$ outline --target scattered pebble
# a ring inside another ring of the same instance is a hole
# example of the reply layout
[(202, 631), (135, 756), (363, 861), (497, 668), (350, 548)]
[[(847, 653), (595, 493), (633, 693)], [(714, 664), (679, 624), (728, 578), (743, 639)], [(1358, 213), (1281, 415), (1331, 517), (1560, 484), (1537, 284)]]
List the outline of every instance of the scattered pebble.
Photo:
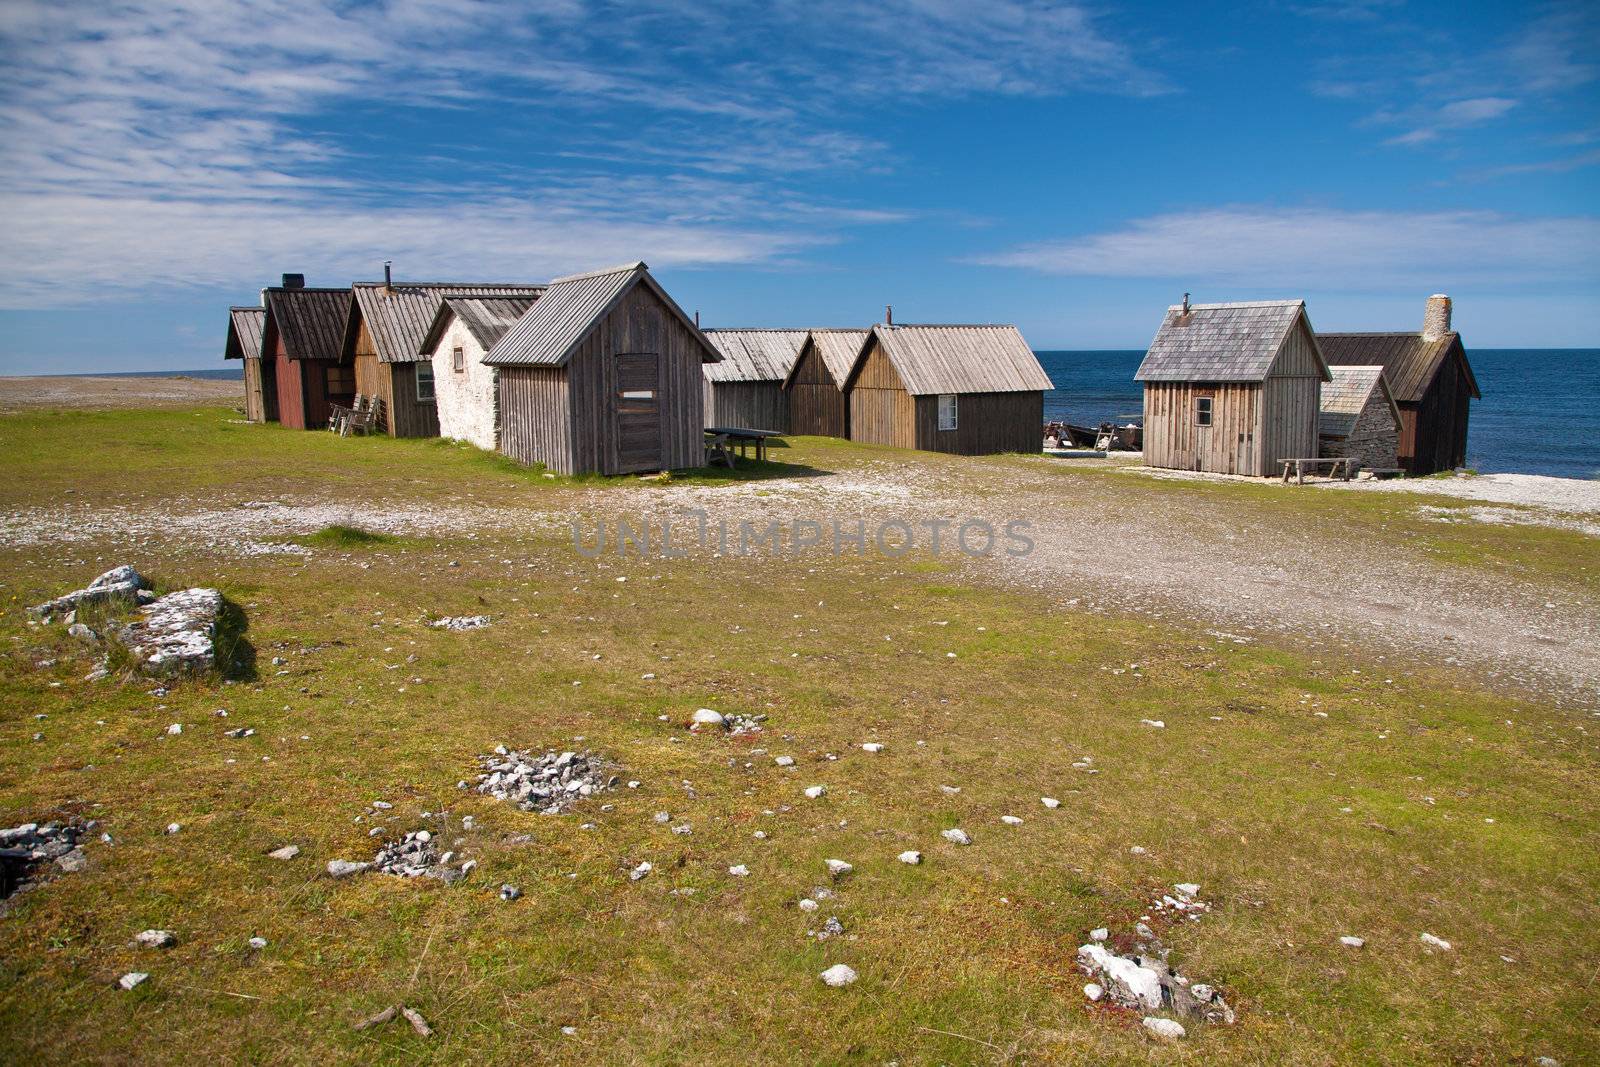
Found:
[(1148, 1016), (1143, 1018), (1142, 1025), (1146, 1031), (1161, 1040), (1179, 1040), (1186, 1036), (1186, 1029), (1176, 1021), (1159, 1017)]
[(135, 935), (134, 941), (142, 946), (152, 948), (169, 948), (177, 944), (177, 939), (171, 931), (159, 929), (147, 929)]
[(836, 964), (823, 971), (820, 976), (821, 980), (830, 987), (838, 988), (846, 986), (856, 981), (858, 976), (856, 972), (848, 966), (843, 964)]
[(869, 742), (861, 745), (862, 750), (869, 753), (878, 753), (883, 751), (885, 746), (881, 743), (873, 742)]
[(1430, 948), (1448, 952), (1452, 950), (1452, 946), (1450, 942), (1429, 933), (1425, 932), (1420, 935), (1419, 939), (1422, 943)]
[(1363, 938), (1356, 936), (1347, 936), (1339, 937), (1341, 944), (1353, 948), (1360, 948), (1364, 947), (1365, 942)]
[(914, 850), (908, 850), (903, 852), (897, 857), (899, 862), (910, 865), (919, 865), (922, 861), (923, 857), (921, 852)]
[(727, 869), (729, 874), (736, 877), (747, 877), (750, 873), (747, 866), (743, 864), (731, 866)]
[(327, 874), (334, 878), (339, 879), (364, 872), (371, 869), (371, 863), (350, 861), (338, 859), (328, 861), (326, 868)]
[(653, 865), (649, 861), (644, 861), (630, 871), (629, 876), (631, 881), (638, 881), (648, 876), (653, 869)]
[(1041, 797), (1041, 802), (1044, 807), (1053, 810), (1059, 808), (1061, 803), (1060, 800), (1052, 797)]
[(502, 900), (508, 902), (514, 901), (520, 898), (522, 894), (521, 890), (516, 886), (509, 884), (503, 884), (500, 888), (499, 895)]
[(1083, 992), (1086, 998), (1092, 1002), (1097, 1002), (1104, 996), (1104, 988), (1097, 983), (1089, 982), (1083, 988)]
[(1140, 720), (1141, 725), (1157, 729), (1165, 729), (1165, 724), (1163, 720), (1155, 720), (1146, 718)]
[(248, 943), (251, 948), (258, 950), (266, 948), (269, 943), (267, 939), (258, 936), (254, 936), (249, 939)]
[(814, 785), (804, 789), (804, 795), (810, 799), (817, 799), (826, 794), (827, 790), (825, 786), (821, 785)]
[(1023, 819), (1013, 815), (1002, 815), (1000, 818), (1003, 823), (1014, 826), (1023, 824)]
[(853, 865), (845, 861), (838, 859), (826, 859), (826, 865), (832, 877), (837, 880), (850, 874), (853, 870)]
[(971, 838), (964, 830), (957, 828), (942, 831), (941, 836), (946, 840), (958, 845), (971, 845)]
[(119, 987), (125, 991), (130, 991), (148, 979), (149, 975), (143, 972), (130, 972), (123, 975), (118, 981)]

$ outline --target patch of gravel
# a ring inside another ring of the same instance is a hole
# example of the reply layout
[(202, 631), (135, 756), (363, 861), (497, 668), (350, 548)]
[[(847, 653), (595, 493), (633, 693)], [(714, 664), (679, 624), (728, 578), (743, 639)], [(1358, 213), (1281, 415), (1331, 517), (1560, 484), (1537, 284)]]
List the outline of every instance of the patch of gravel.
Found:
[(3, 871), (0, 875), (0, 900), (31, 887), (55, 873), (73, 873), (83, 869), (88, 862), (79, 843), (82, 836), (93, 828), (93, 824), (70, 820), (65, 822), (27, 823), (0, 830), (0, 848), (3, 852)]
[(1566, 513), (1600, 515), (1600, 479), (1585, 480), (1526, 474), (1500, 473), (1439, 478), (1374, 480), (1316, 483), (1316, 487), (1344, 491), (1375, 492), (1404, 492), (1450, 496), (1458, 499), (1533, 507)]
[(1526, 525), (1569, 530), (1593, 537), (1600, 537), (1600, 522), (1588, 521), (1579, 518), (1562, 516), (1537, 507), (1477, 505), (1458, 507), (1444, 507), (1432, 505), (1423, 505), (1417, 508), (1417, 514), (1426, 520), (1449, 524), (1470, 521), (1496, 525)]
[(621, 782), (610, 762), (593, 754), (551, 750), (541, 754), (511, 750), (502, 745), (478, 760), (484, 771), (477, 778), (476, 792), (516, 804), (523, 810), (555, 815), (568, 811), (580, 800), (603, 790), (614, 788)]

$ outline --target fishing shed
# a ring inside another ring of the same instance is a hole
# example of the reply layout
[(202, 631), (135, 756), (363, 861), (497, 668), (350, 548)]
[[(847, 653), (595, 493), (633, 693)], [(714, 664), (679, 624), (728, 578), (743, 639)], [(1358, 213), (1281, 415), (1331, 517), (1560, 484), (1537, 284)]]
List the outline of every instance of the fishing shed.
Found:
[(1262, 477), (1281, 473), (1282, 459), (1317, 457), (1321, 386), (1330, 378), (1303, 301), (1190, 304), (1186, 296), (1183, 304), (1170, 307), (1134, 378), (1144, 387), (1143, 459), (1148, 466)]
[(1426, 302), (1421, 332), (1325, 333), (1317, 335), (1321, 349), (1331, 365), (1381, 365), (1400, 412), (1401, 424), (1398, 446), (1398, 465), (1412, 475), (1425, 475), (1462, 466), (1466, 462), (1470, 400), (1482, 398), (1459, 335), (1452, 327), (1452, 301), (1447, 295), (1434, 294)]
[(236, 306), (229, 309), (229, 325), (225, 350), (225, 359), (238, 359), (242, 361), (245, 392), (245, 414), (248, 421), (259, 423), (278, 420), (275, 376), (264, 376), (261, 355), (262, 334), (266, 311), (261, 306)]
[(326, 429), (333, 405), (351, 405), (356, 390), (353, 364), (341, 358), (344, 328), (349, 315), (351, 292), (348, 288), (305, 288), (303, 275), (284, 275), (284, 285), (262, 290), (265, 313), (261, 344), (264, 388), (268, 377), (274, 378), (279, 420), (286, 427), (301, 429)]
[(1319, 419), (1319, 455), (1326, 457), (1349, 457), (1368, 469), (1390, 470), (1397, 469), (1401, 416), (1381, 366), (1329, 366), (1330, 380), (1322, 386)]
[(1042, 451), (1043, 393), (1054, 387), (1016, 327), (1009, 325), (878, 325), (866, 335), (845, 383), (849, 406), (850, 440), (956, 454), (971, 455)]
[(765, 429), (787, 434), (790, 430), (788, 396), (782, 386), (798, 358), (807, 337), (806, 330), (748, 329), (708, 329), (701, 331), (722, 356), (721, 362), (703, 364), (705, 426)]
[(859, 329), (814, 329), (809, 331), (799, 355), (782, 384), (788, 409), (790, 434), (849, 438), (849, 400), (844, 391), (844, 385), (869, 332)]
[(482, 283), (392, 282), (389, 264), (385, 264), (385, 281), (356, 283), (343, 338), (342, 358), (355, 366), (355, 392), (380, 400), (381, 428), (394, 437), (431, 437), (440, 435), (440, 421), (437, 409), (435, 367), (422, 342), (446, 295), (470, 294), (535, 296), (543, 286)]
[(596, 472), (607, 475), (699, 467), (705, 462), (702, 365), (722, 357), (649, 272), (643, 261), (630, 265), (557, 279), (486, 354), (481, 362), (498, 370), (500, 451), (522, 463), (541, 464), (560, 474)]
[(483, 358), (535, 301), (535, 296), (445, 296), (420, 346), (428, 361), (417, 365), (418, 369), (428, 368), (435, 392), (439, 435), (490, 450), (499, 448), (499, 419), (498, 368), (483, 363)]

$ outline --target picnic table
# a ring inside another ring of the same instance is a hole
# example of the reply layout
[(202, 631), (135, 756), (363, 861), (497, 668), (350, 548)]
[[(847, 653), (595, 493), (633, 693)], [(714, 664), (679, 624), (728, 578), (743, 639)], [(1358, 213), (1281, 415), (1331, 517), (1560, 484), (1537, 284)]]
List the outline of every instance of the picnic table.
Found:
[(721, 462), (730, 468), (734, 467), (733, 450), (736, 446), (740, 456), (747, 456), (747, 447), (754, 446), (757, 461), (765, 459), (767, 438), (782, 436), (780, 432), (767, 430), (739, 427), (707, 427), (704, 431), (707, 437), (708, 465)]
[(1358, 467), (1353, 458), (1349, 457), (1288, 458), (1283, 460), (1283, 483), (1288, 484), (1292, 470), (1296, 479), (1296, 484), (1303, 484), (1305, 475), (1308, 469), (1315, 473), (1322, 468), (1326, 468), (1328, 478), (1342, 477), (1346, 482), (1353, 478)]

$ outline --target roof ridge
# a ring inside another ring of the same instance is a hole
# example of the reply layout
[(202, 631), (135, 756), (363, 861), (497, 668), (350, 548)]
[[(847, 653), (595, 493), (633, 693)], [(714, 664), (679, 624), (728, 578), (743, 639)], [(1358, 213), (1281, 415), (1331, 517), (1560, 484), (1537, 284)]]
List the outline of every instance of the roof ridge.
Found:
[(1016, 329), (1015, 323), (876, 323), (873, 328), (881, 327), (889, 330), (916, 329)]
[(550, 283), (473, 281), (469, 282), (443, 281), (397, 281), (390, 283), (379, 281), (360, 281), (352, 283), (352, 288), (450, 288), (467, 289), (479, 287), (486, 288), (547, 288)]
[(311, 287), (307, 286), (297, 287), (280, 287), (265, 287), (262, 292), (279, 293), (351, 293), (351, 287)]
[(235, 311), (256, 311), (263, 312), (267, 309), (261, 305), (234, 305), (229, 307), (230, 312)]
[(774, 327), (703, 327), (701, 332), (736, 333), (805, 333), (812, 332), (811, 328), (801, 327), (792, 328)]
[[(1250, 307), (1275, 307), (1304, 306), (1307, 301), (1303, 299), (1248, 301), (1211, 303), (1192, 303), (1188, 304), (1188, 310), (1215, 310)], [(1168, 307), (1169, 311), (1184, 311), (1184, 304), (1175, 304)]]
[(627, 264), (623, 264), (612, 267), (569, 275), (553, 279), (549, 284), (553, 285), (558, 283), (576, 281), (613, 274), (624, 273), (642, 270), (648, 270), (647, 264), (641, 260)]

